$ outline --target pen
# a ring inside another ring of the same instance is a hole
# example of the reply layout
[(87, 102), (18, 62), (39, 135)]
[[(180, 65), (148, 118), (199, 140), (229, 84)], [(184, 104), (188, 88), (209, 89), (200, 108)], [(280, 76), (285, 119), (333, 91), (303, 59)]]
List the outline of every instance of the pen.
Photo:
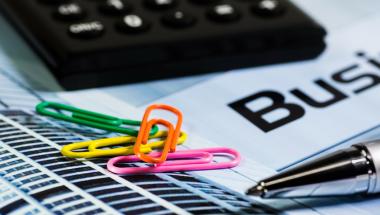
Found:
[(370, 194), (380, 192), (380, 140), (369, 142), (356, 144), (346, 149), (340, 150), (317, 159), (284, 171), (278, 174), (260, 181), (257, 185), (249, 189), (246, 193), (249, 195), (259, 196), (263, 198), (277, 198), (308, 197), (337, 196), (359, 194)]

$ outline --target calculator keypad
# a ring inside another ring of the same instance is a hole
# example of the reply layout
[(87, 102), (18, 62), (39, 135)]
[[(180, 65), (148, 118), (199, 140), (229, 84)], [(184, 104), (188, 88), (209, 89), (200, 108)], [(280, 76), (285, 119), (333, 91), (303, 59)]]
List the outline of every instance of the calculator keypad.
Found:
[(195, 74), (220, 71), (279, 62), (305, 59), (317, 56), (326, 47), (323, 39), (326, 33), (323, 28), (288, 0), (0, 0), (0, 7), (24, 36), (43, 58), (55, 76), (66, 88), (73, 89), (120, 83), (144, 81)]
[[(252, 12), (249, 16), (269, 17), (281, 15), (284, 11), (280, 0), (236, 0), (232, 2), (241, 2), (245, 4), (237, 8), (234, 4), (229, 4), (222, 0), (138, 0), (137, 4), (135, 0), (39, 0), (35, 0), (47, 5), (51, 5), (57, 7), (53, 15), (57, 19), (63, 21), (72, 21), (73, 26), (77, 26), (77, 21), (84, 21), (80, 26), (85, 27), (91, 26), (88, 21), (99, 16), (112, 18), (114, 25), (109, 30), (129, 34), (146, 32), (155, 25), (161, 25), (165, 28), (178, 29), (190, 28), (196, 25), (199, 19), (205, 20), (211, 23), (224, 23), (226, 24), (238, 22), (244, 16), (241, 11), (247, 9)], [(93, 27), (84, 28), (78, 33), (74, 33), (69, 30), (73, 38), (84, 39), (96, 38), (103, 34), (104, 29), (97, 28), (94, 24)], [(134, 14), (137, 8), (144, 8), (153, 12), (159, 21), (158, 24), (155, 20), (151, 20), (142, 17), (138, 14)], [(184, 1), (194, 5), (202, 12), (201, 16), (192, 13), (181, 9)], [(88, 7), (95, 4), (97, 9), (96, 14), (92, 13), (90, 17), (87, 17), (86, 8), (81, 5), (82, 3)], [(78, 35), (94, 35), (84, 37)]]

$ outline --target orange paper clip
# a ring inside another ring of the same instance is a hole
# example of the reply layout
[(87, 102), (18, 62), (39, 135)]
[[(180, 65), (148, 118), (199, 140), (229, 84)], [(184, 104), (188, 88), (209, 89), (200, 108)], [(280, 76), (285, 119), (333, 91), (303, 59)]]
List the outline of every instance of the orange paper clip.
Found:
[[(154, 164), (160, 164), (166, 161), (169, 152), (175, 152), (177, 143), (181, 130), (181, 126), (183, 121), (183, 117), (181, 112), (177, 109), (168, 105), (160, 104), (155, 104), (148, 107), (144, 115), (136, 141), (134, 148), (134, 152), (137, 157), (143, 161)], [(141, 146), (147, 144), (149, 139), (150, 131), (154, 125), (162, 125), (168, 128), (168, 133), (167, 138), (165, 141), (164, 147), (160, 156), (158, 157), (153, 157), (146, 154), (141, 150)], [(162, 119), (153, 119), (149, 120), (149, 117), (152, 111), (157, 109), (166, 110), (173, 113), (177, 116), (177, 122), (175, 128), (171, 122)]]

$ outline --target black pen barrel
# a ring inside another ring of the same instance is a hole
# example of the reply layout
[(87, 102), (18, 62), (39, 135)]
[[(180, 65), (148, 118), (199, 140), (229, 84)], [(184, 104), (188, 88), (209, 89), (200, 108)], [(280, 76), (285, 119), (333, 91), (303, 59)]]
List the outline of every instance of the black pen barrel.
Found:
[(373, 178), (375, 173), (375, 169), (373, 165), (372, 159), (365, 147), (358, 145), (329, 154), (320, 158), (295, 167), (268, 178), (258, 183), (258, 185), (250, 189), (246, 194), (256, 195), (265, 198), (277, 198), (302, 197), (335, 196), (355, 194), (368, 193), (370, 188), (370, 182)]

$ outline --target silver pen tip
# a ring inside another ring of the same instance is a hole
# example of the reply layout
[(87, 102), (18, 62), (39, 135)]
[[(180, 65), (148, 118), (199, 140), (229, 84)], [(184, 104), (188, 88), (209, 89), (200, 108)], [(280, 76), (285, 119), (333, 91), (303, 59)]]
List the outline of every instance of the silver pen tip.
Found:
[(247, 190), (246, 194), (249, 195), (255, 196), (262, 197), (264, 193), (264, 187), (261, 185), (257, 185), (253, 187), (248, 190)]

